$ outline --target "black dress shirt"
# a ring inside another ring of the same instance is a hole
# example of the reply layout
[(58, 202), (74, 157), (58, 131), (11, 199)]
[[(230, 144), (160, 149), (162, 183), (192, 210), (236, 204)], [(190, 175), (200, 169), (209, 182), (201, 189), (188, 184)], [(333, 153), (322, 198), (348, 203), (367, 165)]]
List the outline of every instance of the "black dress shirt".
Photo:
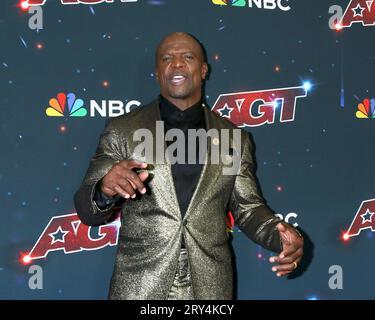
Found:
[[(196, 186), (204, 164), (198, 162), (199, 151), (198, 148), (198, 143), (196, 143), (197, 148), (196, 153), (196, 160), (194, 164), (188, 164), (188, 129), (193, 129), (197, 130), (202, 128), (205, 129), (204, 112), (201, 100), (196, 104), (183, 111), (174, 105), (164, 97), (160, 96), (160, 110), (161, 118), (164, 122), (165, 132), (171, 129), (179, 129), (183, 131), (185, 140), (185, 163), (179, 164), (181, 163), (172, 164), (171, 167), (174, 184), (182, 216), (183, 217), (186, 212)], [(175, 141), (167, 142), (167, 147)]]

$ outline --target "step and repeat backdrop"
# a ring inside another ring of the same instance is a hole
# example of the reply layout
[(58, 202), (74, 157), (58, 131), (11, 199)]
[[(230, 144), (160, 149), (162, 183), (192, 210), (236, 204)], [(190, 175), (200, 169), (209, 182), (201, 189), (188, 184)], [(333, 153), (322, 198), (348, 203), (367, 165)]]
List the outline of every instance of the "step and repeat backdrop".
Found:
[(236, 266), (236, 298), (242, 299), (375, 299), (372, 275), (375, 265), (375, 217), (374, 167), (375, 111), (375, 1), (357, 0), (104, 0), (39, 0), (17, 1), (5, 0), (0, 3), (0, 136), (2, 140), (0, 162), (0, 299), (106, 299), (118, 240), (119, 219), (99, 227), (89, 227), (81, 223), (75, 212), (73, 196), (79, 186), (107, 119), (140, 108), (159, 94), (155, 76), (155, 48), (164, 35), (174, 31), (188, 31), (201, 41), (206, 50), (211, 72), (205, 87), (206, 102), (211, 109), (251, 133), (256, 147), (257, 174), (263, 194), (271, 208), (286, 221), (298, 227), (305, 237), (306, 253), (302, 264), (292, 276), (280, 279), (275, 276), (268, 261), (271, 254), (249, 240), (235, 226), (232, 235)]

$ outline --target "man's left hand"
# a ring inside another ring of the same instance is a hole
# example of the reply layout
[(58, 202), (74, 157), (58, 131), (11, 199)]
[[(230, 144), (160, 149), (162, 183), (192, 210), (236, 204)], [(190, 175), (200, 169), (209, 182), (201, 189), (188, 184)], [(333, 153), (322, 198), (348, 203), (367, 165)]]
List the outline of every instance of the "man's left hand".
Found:
[(303, 249), (304, 241), (302, 236), (291, 226), (287, 224), (283, 223), (278, 223), (277, 228), (280, 234), (280, 239), (282, 243), (282, 252), (277, 256), (270, 257), (269, 261), (272, 263), (276, 262), (279, 264), (272, 267), (272, 271), (275, 272), (278, 277), (284, 276), (294, 271), (298, 266), (302, 258), (303, 254)]

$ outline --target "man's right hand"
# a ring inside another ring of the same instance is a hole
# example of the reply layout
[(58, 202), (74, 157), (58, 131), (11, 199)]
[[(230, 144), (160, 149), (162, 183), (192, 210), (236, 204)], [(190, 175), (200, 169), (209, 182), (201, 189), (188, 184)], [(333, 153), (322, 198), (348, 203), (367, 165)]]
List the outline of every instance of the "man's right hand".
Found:
[(100, 189), (106, 196), (111, 197), (118, 195), (122, 196), (124, 198), (135, 198), (136, 194), (135, 190), (138, 190), (142, 194), (146, 193), (146, 189), (143, 183), (148, 177), (148, 171), (143, 171), (138, 174), (132, 170), (136, 168), (143, 169), (147, 169), (147, 163), (141, 163), (134, 160), (123, 160), (120, 162), (115, 164), (109, 171), (102, 179)]

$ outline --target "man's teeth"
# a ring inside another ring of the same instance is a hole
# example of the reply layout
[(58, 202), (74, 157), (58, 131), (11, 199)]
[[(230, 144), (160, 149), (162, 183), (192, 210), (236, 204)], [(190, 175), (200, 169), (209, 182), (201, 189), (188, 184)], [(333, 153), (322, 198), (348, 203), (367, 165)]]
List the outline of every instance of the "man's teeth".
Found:
[(182, 82), (186, 79), (186, 77), (181, 75), (177, 75), (172, 77), (172, 82), (176, 84), (178, 84)]

